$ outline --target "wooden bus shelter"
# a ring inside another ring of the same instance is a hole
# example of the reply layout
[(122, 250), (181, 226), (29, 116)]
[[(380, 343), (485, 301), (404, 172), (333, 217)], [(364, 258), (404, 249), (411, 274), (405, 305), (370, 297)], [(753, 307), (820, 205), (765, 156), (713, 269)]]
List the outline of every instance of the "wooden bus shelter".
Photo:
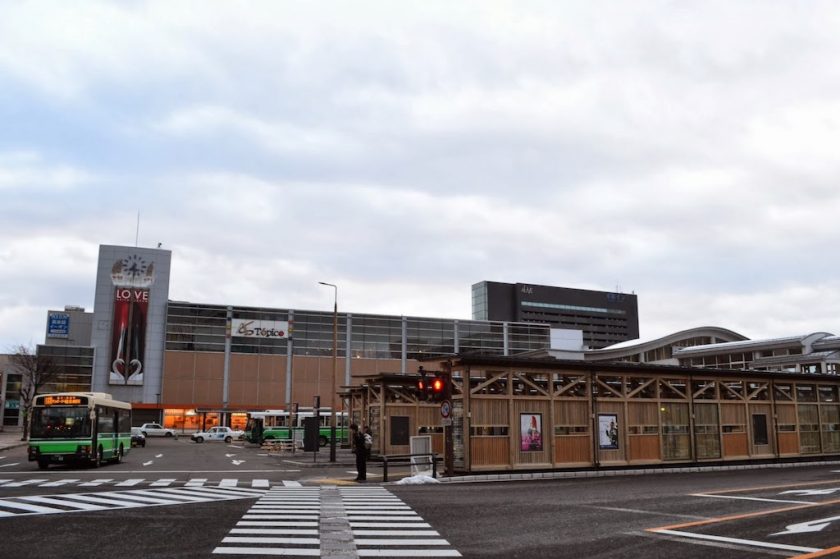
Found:
[(455, 356), (446, 361), (424, 363), (425, 369), (452, 368), (452, 422), (442, 419), (439, 404), (420, 400), (414, 388), (417, 375), (381, 374), (364, 378), (362, 385), (345, 388), (352, 421), (372, 427), (375, 453), (386, 454), (408, 454), (411, 435), (431, 435), (434, 452), (444, 455), (444, 422), (451, 429), (450, 460), (457, 472), (536, 470), (677, 463), (699, 463), (840, 455), (840, 377), (737, 370), (705, 369), (625, 363), (591, 363), (576, 361), (475, 356)]

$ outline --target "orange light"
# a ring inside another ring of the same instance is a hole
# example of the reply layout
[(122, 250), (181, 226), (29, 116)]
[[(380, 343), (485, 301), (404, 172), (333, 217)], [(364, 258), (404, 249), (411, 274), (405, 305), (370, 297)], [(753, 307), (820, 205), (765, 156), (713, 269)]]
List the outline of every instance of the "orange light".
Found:
[(439, 378), (435, 378), (432, 383), (432, 387), (433, 391), (437, 393), (442, 391), (444, 386), (443, 380)]

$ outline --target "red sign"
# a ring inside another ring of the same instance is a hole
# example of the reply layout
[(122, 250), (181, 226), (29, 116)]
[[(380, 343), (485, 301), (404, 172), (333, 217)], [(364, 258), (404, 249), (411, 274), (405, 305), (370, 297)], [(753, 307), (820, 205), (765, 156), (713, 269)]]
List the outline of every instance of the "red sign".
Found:
[(145, 361), (145, 343), (149, 297), (149, 290), (130, 287), (117, 287), (115, 291), (113, 324), (112, 333), (112, 354), (110, 378), (111, 384), (143, 384), (143, 368)]

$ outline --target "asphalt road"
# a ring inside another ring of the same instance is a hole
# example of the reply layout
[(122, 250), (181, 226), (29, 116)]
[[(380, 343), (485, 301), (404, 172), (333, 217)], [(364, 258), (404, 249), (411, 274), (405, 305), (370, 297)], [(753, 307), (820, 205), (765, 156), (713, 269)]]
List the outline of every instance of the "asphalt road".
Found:
[[(241, 444), (195, 444), (185, 440), (150, 439), (148, 448), (134, 449), (124, 463), (95, 469), (51, 468), (45, 472), (25, 460), (25, 448), (0, 451), (0, 557), (160, 557), (193, 558), (214, 556), (253, 510), (269, 513), (286, 501), (307, 510), (285, 510), (291, 517), (318, 513), (317, 495), (328, 490), (304, 489), (321, 485), (340, 488), (345, 515), (352, 519), (354, 507), (376, 506), (379, 514), (418, 515), (436, 543), (426, 546), (419, 537), (412, 547), (428, 553), (460, 553), (463, 557), (582, 558), (683, 558), (840, 557), (840, 551), (825, 551), (840, 545), (840, 475), (827, 466), (580, 479), (411, 486), (370, 484), (357, 487), (346, 454), (339, 457), (346, 462), (335, 467), (311, 466), (312, 454), (288, 459), (262, 455), (258, 448)], [(393, 542), (363, 543), (364, 536), (356, 535), (356, 553), (394, 554), (408, 546)], [(298, 544), (277, 540), (266, 547), (287, 549)], [(300, 544), (317, 553), (317, 518), (315, 544)]]

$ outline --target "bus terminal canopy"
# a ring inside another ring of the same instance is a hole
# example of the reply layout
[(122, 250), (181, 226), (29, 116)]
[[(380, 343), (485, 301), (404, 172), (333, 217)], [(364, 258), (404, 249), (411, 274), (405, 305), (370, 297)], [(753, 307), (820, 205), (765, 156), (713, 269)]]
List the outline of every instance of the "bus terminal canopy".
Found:
[(591, 362), (536, 358), (460, 355), (447, 360), (430, 360), (422, 364), (427, 371), (452, 367), (451, 417), (441, 416), (441, 403), (427, 402), (415, 390), (419, 374), (382, 373), (361, 378), (361, 385), (342, 388), (354, 422), (372, 427), (376, 451), (383, 454), (408, 454), (411, 436), (431, 436), (434, 452), (444, 453), (444, 429), (451, 426), (455, 469), (462, 472), (536, 469), (543, 470), (587, 467), (698, 463), (831, 456), (840, 455), (840, 376), (828, 375), (656, 365), (627, 362)]

